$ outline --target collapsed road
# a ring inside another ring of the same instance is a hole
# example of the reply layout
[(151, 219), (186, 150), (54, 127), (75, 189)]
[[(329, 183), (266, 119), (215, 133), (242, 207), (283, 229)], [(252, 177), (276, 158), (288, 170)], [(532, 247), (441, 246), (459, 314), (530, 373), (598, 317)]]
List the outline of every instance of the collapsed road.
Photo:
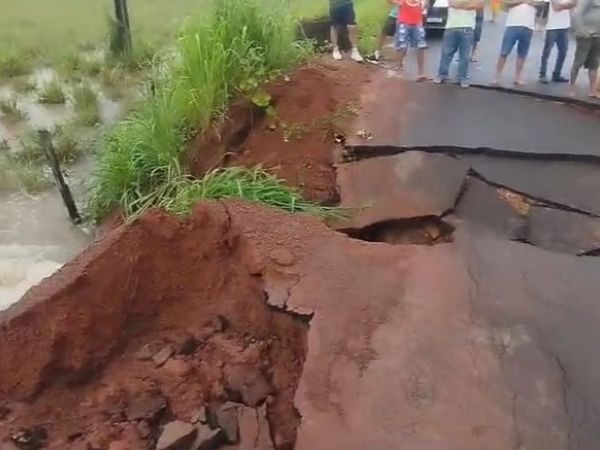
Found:
[[(36, 287), (0, 317), (0, 435), (6, 448), (143, 449), (151, 448), (192, 450), (212, 448), (329, 450), (356, 449), (462, 450), (466, 449), (593, 450), (600, 441), (600, 367), (593, 345), (600, 340), (600, 258), (599, 144), (598, 117), (587, 111), (502, 93), (401, 83), (375, 70), (363, 87), (358, 116), (347, 133), (349, 141), (336, 161), (335, 179), (340, 205), (354, 212), (347, 220), (329, 227), (317, 219), (235, 201), (201, 203), (189, 218), (178, 219), (157, 211), (113, 230), (59, 272)], [(318, 69), (319, 84), (340, 76), (338, 67)]]

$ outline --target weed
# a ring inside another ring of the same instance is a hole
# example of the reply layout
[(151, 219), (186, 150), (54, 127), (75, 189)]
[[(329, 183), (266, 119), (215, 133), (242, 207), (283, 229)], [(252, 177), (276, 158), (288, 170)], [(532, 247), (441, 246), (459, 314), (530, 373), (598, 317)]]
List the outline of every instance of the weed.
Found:
[(21, 121), (25, 119), (26, 115), (20, 108), (17, 101), (15, 96), (13, 95), (11, 96), (0, 100), (0, 111), (6, 121), (13, 124)]
[(9, 142), (5, 139), (2, 139), (0, 142), (0, 155), (5, 154), (7, 154), (10, 150), (10, 146)]
[(69, 78), (76, 78), (80, 72), (82, 68), (83, 62), (82, 58), (78, 52), (74, 51), (75, 52), (64, 53), (60, 58), (57, 64), (57, 69), (64, 77)]
[(39, 93), (38, 98), (41, 103), (52, 104), (60, 104), (65, 103), (66, 97), (61, 84), (58, 80), (52, 80), (44, 85)]
[(90, 58), (82, 58), (81, 65), (80, 69), (82, 74), (91, 77), (95, 77), (101, 74), (103, 69), (103, 64), (101, 60)]
[(38, 132), (32, 129), (30, 129), (23, 133), (19, 139), (19, 145), (18, 150), (15, 155), (15, 159), (25, 164), (40, 164), (45, 161), (45, 157)]
[(72, 97), (74, 107), (77, 117), (76, 122), (84, 126), (92, 126), (96, 124), (100, 121), (98, 98), (96, 93), (93, 89), (90, 84), (86, 82), (83, 82), (73, 88)]
[(32, 66), (30, 56), (25, 52), (17, 50), (15, 47), (5, 47), (0, 49), (0, 78), (11, 78), (25, 75), (31, 72)]
[(0, 154), (0, 191), (12, 191), (20, 189), (30, 193), (36, 193), (45, 190), (51, 183), (41, 166), (29, 163), (23, 163), (7, 155)]
[(212, 199), (228, 199), (235, 198), (253, 202), (258, 202), (294, 213), (308, 213), (331, 219), (338, 219), (345, 216), (344, 211), (338, 208), (324, 207), (305, 201), (295, 189), (284, 185), (283, 181), (266, 172), (259, 168), (250, 169), (239, 167), (231, 167), (212, 170), (200, 179), (193, 179), (187, 176), (180, 176), (170, 180), (148, 195), (129, 205), (130, 213), (141, 214), (150, 207), (159, 206), (174, 214), (188, 214), (197, 201)]
[[(189, 18), (179, 39), (177, 57), (168, 63), (155, 62), (153, 69), (152, 87), (135, 113), (119, 125), (106, 137), (103, 150), (94, 177), (90, 206), (96, 217), (101, 217), (119, 204), (129, 213), (139, 209), (141, 204), (165, 202), (174, 193), (169, 188), (171, 180), (180, 179), (182, 173), (179, 163), (186, 139), (196, 130), (206, 130), (214, 119), (224, 113), (231, 98), (238, 94), (251, 95), (260, 94), (260, 85), (278, 71), (292, 66), (310, 54), (310, 47), (295, 43), (294, 22), (283, 5), (271, 8), (258, 0), (221, 0), (217, 5), (214, 14), (208, 18)], [(240, 183), (248, 182), (248, 177), (242, 177)], [(241, 176), (243, 172), (235, 172), (236, 176)]]
[(283, 139), (286, 143), (292, 140), (301, 140), (304, 135), (309, 131), (308, 127), (300, 124), (290, 124), (284, 123), (281, 124), (283, 131)]
[(82, 151), (83, 151), (78, 138), (75, 126), (62, 125), (64, 126), (57, 127), (52, 134), (53, 136), (53, 143), (56, 155), (59, 161), (64, 164), (70, 164), (76, 161), (81, 155)]

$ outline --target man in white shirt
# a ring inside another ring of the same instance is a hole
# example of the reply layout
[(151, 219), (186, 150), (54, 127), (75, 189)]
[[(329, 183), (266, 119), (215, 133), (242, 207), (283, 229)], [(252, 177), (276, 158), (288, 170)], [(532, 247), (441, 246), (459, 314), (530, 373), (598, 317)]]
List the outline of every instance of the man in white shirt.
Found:
[(497, 65), (496, 74), (492, 82), (493, 85), (497, 85), (507, 60), (507, 59), (516, 43), (517, 51), (516, 74), (514, 84), (520, 86), (525, 84), (522, 75), (525, 61), (529, 51), (532, 36), (535, 25), (536, 10), (536, 6), (544, 2), (537, 0), (506, 0), (505, 4), (509, 9), (506, 21), (506, 27), (502, 42), (500, 54)]
[(458, 83), (464, 88), (469, 88), (468, 73), (471, 50), (474, 39), (474, 31), (476, 24), (476, 12), (483, 7), (483, 0), (449, 0), (449, 7), (446, 27), (443, 40), (438, 76), (434, 81), (438, 84), (445, 83), (449, 77), (449, 66), (454, 57), (455, 53), (459, 52)]
[(571, 21), (570, 10), (576, 6), (578, 0), (551, 0), (546, 28), (545, 41), (541, 59), (541, 63), (539, 77), (539, 81), (543, 83), (549, 83), (546, 76), (548, 59), (552, 49), (556, 45), (558, 53), (553, 73), (551, 78), (552, 82), (563, 83), (570, 81), (561, 75), (563, 65), (567, 54), (569, 41), (569, 29), (571, 25)]

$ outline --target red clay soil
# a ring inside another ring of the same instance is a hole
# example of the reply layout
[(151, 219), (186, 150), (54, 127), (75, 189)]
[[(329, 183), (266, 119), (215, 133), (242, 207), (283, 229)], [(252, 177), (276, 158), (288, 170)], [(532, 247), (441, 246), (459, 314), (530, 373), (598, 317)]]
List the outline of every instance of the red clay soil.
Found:
[[(181, 220), (156, 211), (130, 224), (116, 228), (50, 278), (33, 288), (20, 302), (0, 316), (0, 448), (3, 439), (15, 438), (25, 430), (25, 439), (47, 434), (44, 449), (121, 449), (134, 450), (152, 448), (163, 424), (174, 418), (189, 421), (207, 404), (229, 400), (240, 401), (256, 406), (270, 392), (266, 401), (271, 438), (277, 449), (292, 449), (298, 417), (292, 402), (305, 356), (307, 321), (266, 305), (262, 275), (269, 265), (257, 257), (232, 222), (228, 209), (218, 202), (198, 207), (191, 217)], [(235, 386), (251, 384), (256, 379), (267, 381), (246, 399)], [(170, 347), (174, 353), (162, 367), (151, 359), (152, 354)], [(288, 266), (284, 251), (279, 261)], [(255, 206), (256, 216), (266, 211)], [(166, 401), (166, 409), (155, 407)]]
[(222, 164), (252, 167), (258, 165), (270, 170), (293, 186), (298, 187), (307, 199), (325, 203), (334, 203), (337, 198), (335, 183), (334, 154), (336, 133), (344, 134), (351, 120), (356, 113), (361, 91), (371, 74), (368, 66), (356, 64), (348, 61), (337, 63), (325, 60), (298, 69), (268, 87), (276, 113), (276, 118), (269, 118), (242, 104), (234, 105), (224, 131), (219, 132), (220, 140), (212, 134), (208, 137), (199, 137), (192, 145), (192, 156), (189, 162), (194, 173), (198, 175), (210, 168)]

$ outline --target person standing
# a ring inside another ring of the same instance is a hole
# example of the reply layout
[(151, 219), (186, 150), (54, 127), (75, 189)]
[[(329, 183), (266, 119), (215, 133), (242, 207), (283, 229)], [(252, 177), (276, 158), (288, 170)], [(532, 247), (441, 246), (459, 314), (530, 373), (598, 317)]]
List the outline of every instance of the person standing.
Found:
[(330, 36), (333, 47), (333, 58), (336, 60), (342, 60), (342, 54), (339, 45), (339, 30), (346, 27), (348, 31), (348, 37), (352, 48), (351, 53), (351, 58), (358, 62), (364, 61), (358, 49), (358, 32), (356, 24), (356, 17), (352, 0), (329, 0), (330, 4), (330, 11), (331, 27)]
[(423, 13), (429, 5), (421, 0), (394, 0), (399, 7), (396, 35), (396, 48), (399, 53), (399, 66), (401, 70), (404, 66), (404, 61), (409, 47), (415, 49), (418, 69), (417, 81), (425, 81), (431, 79), (425, 75), (425, 52), (427, 48), (427, 44), (425, 38), (425, 30), (423, 24)]
[[(397, 5), (393, 5), (383, 26), (378, 38), (376, 50), (374, 52), (372, 56), (367, 56), (367, 60), (371, 62), (379, 62), (381, 58), (383, 47), (387, 38), (390, 37), (394, 37), (396, 33), (397, 21), (399, 7)], [(389, 2), (393, 4), (392, 0), (388, 0)]]
[(476, 53), (478, 45), (481, 40), (483, 28), (484, 18), (484, 5), (482, 7), (476, 10), (475, 26), (473, 44), (471, 54), (471, 62), (477, 62)]
[(536, 11), (536, 6), (541, 2), (534, 0), (506, 0), (505, 4), (509, 9), (506, 21), (505, 30), (502, 42), (500, 55), (498, 59), (495, 76), (491, 85), (498, 85), (499, 81), (508, 57), (516, 43), (517, 49), (516, 73), (514, 83), (517, 87), (524, 85), (523, 74), (524, 65), (529, 51), (532, 36), (535, 25)]
[(579, 71), (582, 66), (588, 70), (589, 86), (589, 97), (596, 98), (600, 98), (600, 94), (596, 90), (596, 85), (598, 78), (598, 68), (600, 64), (600, 0), (581, 0), (575, 9), (573, 16), (573, 26), (575, 31), (576, 41), (576, 50), (571, 71), (570, 88), (570, 95), (575, 97), (576, 93), (575, 85)]
[(437, 78), (434, 80), (438, 84), (445, 83), (449, 77), (449, 66), (458, 50), (459, 56), (458, 81), (461, 87), (465, 88), (469, 88), (468, 75), (468, 71), (474, 35), (474, 31), (476, 23), (476, 10), (484, 6), (482, 0), (450, 0), (449, 5), (446, 28), (444, 34), (442, 46), (442, 50)]
[(552, 82), (563, 83), (570, 81), (561, 75), (564, 62), (568, 51), (569, 39), (569, 29), (571, 25), (571, 21), (570, 10), (576, 6), (578, 0), (551, 0), (546, 29), (545, 40), (541, 60), (539, 77), (539, 81), (544, 84), (548, 83), (547, 74), (547, 63), (552, 49), (555, 45), (558, 53), (551, 79)]

